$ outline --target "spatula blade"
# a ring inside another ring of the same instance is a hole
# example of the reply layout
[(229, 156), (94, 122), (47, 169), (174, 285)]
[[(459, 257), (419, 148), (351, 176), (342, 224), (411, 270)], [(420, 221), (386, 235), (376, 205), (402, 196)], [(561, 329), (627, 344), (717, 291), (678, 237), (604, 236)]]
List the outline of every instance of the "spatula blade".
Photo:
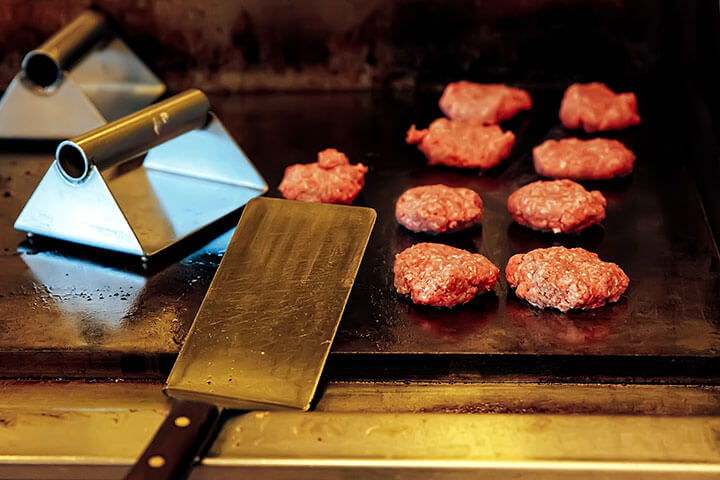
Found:
[(367, 208), (320, 204), (258, 197), (248, 203), (166, 384), (166, 392), (173, 397), (208, 402), (224, 407), (247, 409), (292, 408), (307, 410), (310, 405), (376, 218), (374, 210)]

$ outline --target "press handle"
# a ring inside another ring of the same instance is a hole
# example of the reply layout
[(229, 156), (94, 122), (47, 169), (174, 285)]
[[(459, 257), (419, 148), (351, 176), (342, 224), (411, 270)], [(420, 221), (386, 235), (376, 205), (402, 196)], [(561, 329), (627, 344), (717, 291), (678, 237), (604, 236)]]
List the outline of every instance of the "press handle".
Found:
[(66, 179), (72, 182), (82, 182), (88, 175), (93, 166), (103, 170), (135, 158), (154, 147), (189, 131), (206, 125), (210, 112), (210, 103), (205, 94), (197, 89), (190, 89), (170, 98), (66, 141), (61, 142), (56, 151), (56, 159), (61, 172)]
[(32, 82), (41, 87), (48, 87), (59, 81), (62, 77), (62, 71), (67, 69), (75, 62), (82, 57), (109, 33), (106, 17), (99, 12), (89, 10), (84, 12), (64, 28), (55, 34), (42, 45), (26, 54), (22, 62), (22, 70), (25, 77)]
[(196, 402), (177, 400), (169, 414), (157, 431), (153, 439), (125, 478), (129, 480), (177, 480), (186, 478), (196, 457), (206, 442), (214, 433), (218, 422), (219, 410), (214, 405)]

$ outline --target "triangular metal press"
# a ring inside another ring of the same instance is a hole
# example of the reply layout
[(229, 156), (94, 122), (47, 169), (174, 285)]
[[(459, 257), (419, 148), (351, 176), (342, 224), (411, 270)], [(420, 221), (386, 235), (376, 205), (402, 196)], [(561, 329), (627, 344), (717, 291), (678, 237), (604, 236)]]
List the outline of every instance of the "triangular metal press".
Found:
[(83, 91), (72, 79), (68, 78), (52, 89), (43, 89), (24, 81), (20, 72), (14, 78), (0, 101), (0, 138), (15, 139), (59, 139), (70, 138), (84, 132), (105, 124), (106, 120)]
[(93, 167), (87, 179), (81, 184), (74, 185), (65, 180), (60, 171), (57, 160), (55, 160), (26, 204), (14, 225), (16, 229), (27, 232), (136, 255), (143, 255), (142, 247), (99, 171)]
[(152, 103), (165, 92), (166, 87), (120, 38), (115, 38), (104, 47), (91, 52), (68, 73), (69, 78), (76, 82), (105, 118), (109, 122), (134, 112)]
[(24, 78), (22, 72), (17, 74), (0, 100), (0, 138), (17, 139), (63, 139), (73, 137), (133, 112), (148, 105), (165, 92), (165, 86), (118, 37), (107, 44), (92, 51), (70, 70), (63, 72), (63, 79), (56, 85), (46, 88), (38, 87)]
[(206, 127), (190, 131), (176, 138), (155, 147), (148, 152), (143, 164), (145, 168), (157, 170), (241, 186), (260, 191), (264, 193), (268, 188), (263, 178), (214, 114), (211, 114), (211, 119)]
[(218, 119), (213, 116), (205, 128), (193, 130), (155, 147), (148, 152), (142, 165), (128, 171), (121, 169), (101, 172), (94, 166), (87, 180), (80, 183), (71, 183), (62, 176), (55, 160), (14, 224), (16, 229), (28, 232), (135, 255), (148, 257), (164, 249), (245, 205), (249, 200), (266, 192), (267, 184)]

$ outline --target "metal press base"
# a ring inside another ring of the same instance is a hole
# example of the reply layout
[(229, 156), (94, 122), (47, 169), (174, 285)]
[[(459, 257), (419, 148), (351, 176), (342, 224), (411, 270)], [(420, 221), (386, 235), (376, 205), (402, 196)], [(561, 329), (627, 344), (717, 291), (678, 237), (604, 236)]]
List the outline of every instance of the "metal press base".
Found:
[(145, 261), (151, 256), (171, 246), (240, 208), (251, 199), (268, 190), (265, 181), (217, 118), (210, 112), (208, 99), (198, 90), (189, 90), (164, 101), (62, 143), (57, 148), (55, 159), (16, 220), (14, 227), (22, 231), (84, 245), (111, 250), (140, 257)]
[(25, 56), (21, 70), (14, 78), (0, 100), (0, 139), (63, 139), (72, 137), (134, 112), (150, 104), (165, 92), (166, 87), (120, 38), (108, 27), (105, 16), (95, 11), (86, 11), (40, 46)]

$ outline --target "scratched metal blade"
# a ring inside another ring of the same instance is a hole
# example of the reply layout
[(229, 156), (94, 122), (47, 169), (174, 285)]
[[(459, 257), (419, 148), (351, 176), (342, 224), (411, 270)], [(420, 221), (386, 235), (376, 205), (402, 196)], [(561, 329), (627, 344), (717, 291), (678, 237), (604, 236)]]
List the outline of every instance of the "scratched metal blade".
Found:
[(248, 203), (166, 384), (166, 392), (174, 397), (210, 402), (221, 406), (247, 409), (282, 407), (308, 409), (316, 388), (376, 218), (373, 209), (264, 198), (257, 198)]

